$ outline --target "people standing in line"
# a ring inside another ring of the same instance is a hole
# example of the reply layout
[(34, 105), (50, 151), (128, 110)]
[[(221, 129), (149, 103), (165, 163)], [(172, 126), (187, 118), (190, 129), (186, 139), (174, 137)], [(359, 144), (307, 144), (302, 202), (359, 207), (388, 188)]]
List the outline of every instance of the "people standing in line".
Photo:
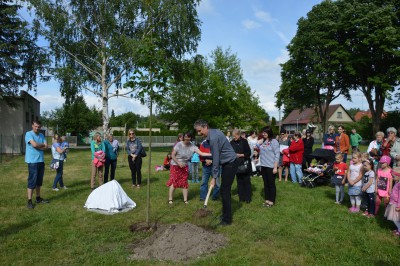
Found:
[(141, 153), (143, 148), (142, 143), (138, 137), (137, 139), (134, 129), (129, 129), (128, 132), (128, 138), (126, 142), (126, 149), (128, 156), (128, 161), (131, 173), (132, 183), (132, 187), (134, 188), (135, 187), (140, 188), (142, 183), (142, 176), (141, 172), (142, 162), (142, 157)]
[(283, 160), (284, 154), (284, 150), (289, 148), (290, 144), (290, 139), (288, 136), (288, 131), (282, 128), (280, 132), (280, 136), (278, 139), (280, 147), (280, 155), (279, 162), (278, 175), (279, 181), (281, 181), (284, 174), (285, 178), (285, 182), (287, 182), (289, 174), (289, 168), (290, 162), (287, 162)]
[(343, 162), (343, 155), (341, 154), (336, 154), (335, 158), (335, 162), (333, 165), (334, 175), (332, 178), (332, 183), (335, 187), (336, 193), (335, 203), (338, 204), (342, 204), (342, 203), (344, 199), (344, 188), (345, 180), (347, 173), (347, 168), (348, 170), (347, 164)]
[(364, 199), (366, 203), (367, 207), (363, 215), (372, 218), (375, 216), (375, 179), (374, 164), (372, 159), (368, 159), (363, 162), (364, 173), (363, 178), (363, 182), (362, 191), (364, 194)]
[[(204, 201), (205, 200), (207, 195), (208, 189), (209, 178), (212, 177), (212, 156), (201, 156), (200, 159), (202, 163), (202, 179), (200, 187), (200, 201)], [(212, 198), (212, 200), (217, 200), (219, 196), (220, 182), (220, 172), (217, 176), (217, 178), (216, 183), (213, 189)], [(209, 144), (206, 140), (202, 140), (204, 141), (200, 144), (200, 151), (204, 153), (211, 153)]]
[[(241, 137), (240, 132), (237, 128), (232, 131), (232, 135), (233, 139), (230, 142), (236, 154), (239, 165), (243, 165), (247, 160), (251, 164), (250, 157), (251, 153), (250, 148), (248, 142), (245, 138)], [(238, 191), (239, 201), (249, 203), (251, 202), (251, 171), (245, 173), (236, 173), (237, 187)]]
[(290, 173), (293, 184), (294, 183), (298, 182), (300, 185), (302, 182), (303, 174), (302, 169), (302, 165), (304, 149), (304, 145), (299, 132), (295, 132), (291, 141), (291, 143), (289, 147), (289, 152), (290, 158), (289, 156), (290, 164)]
[(280, 152), (279, 147), (279, 143), (274, 137), (273, 132), (271, 127), (267, 126), (262, 129), (262, 134), (263, 138), (258, 141), (257, 146), (260, 151), (260, 156), (261, 174), (263, 179), (264, 187), (264, 198), (265, 202), (263, 204), (264, 207), (273, 207), (276, 203), (276, 193), (275, 176), (278, 172), (278, 167)]
[(350, 143), (349, 136), (345, 133), (344, 132), (344, 127), (342, 126), (338, 126), (338, 135), (336, 135), (335, 140), (335, 144), (334, 149), (335, 153), (339, 153), (343, 154), (343, 162), (347, 163), (347, 155), (349, 151), (350, 147)]
[(32, 209), (35, 207), (32, 201), (33, 191), (36, 191), (36, 204), (45, 203), (49, 203), (49, 201), (41, 198), (41, 187), (43, 183), (44, 171), (45, 171), (44, 158), (44, 150), (47, 149), (47, 143), (44, 135), (40, 133), (41, 123), (35, 119), (32, 123), (32, 130), (25, 133), (25, 139), (26, 148), (25, 157), (25, 161), (28, 165), (28, 176), (27, 195), (28, 197), (27, 208)]
[(117, 165), (117, 161), (119, 150), (119, 143), (117, 139), (114, 139), (113, 134), (109, 134), (106, 140), (104, 141), (105, 147), (106, 158), (104, 176), (104, 183), (108, 183), (109, 172), (110, 174), (110, 181), (114, 180), (115, 178), (115, 173)]
[(375, 207), (375, 215), (378, 214), (379, 209), (382, 201), (383, 200), (385, 207), (386, 207), (389, 202), (391, 192), (392, 188), (392, 177), (390, 163), (391, 163), (391, 159), (388, 155), (383, 155), (380, 160), (379, 162), (381, 167), (377, 170), (377, 174), (375, 190), (376, 194)]
[(176, 188), (182, 188), (183, 198), (184, 203), (188, 205), (188, 178), (189, 174), (188, 163), (191, 159), (193, 153), (197, 153), (203, 156), (209, 156), (209, 153), (203, 153), (191, 142), (192, 138), (192, 133), (188, 131), (184, 135), (183, 141), (176, 144), (171, 154), (172, 160), (171, 159), (170, 175), (169, 179), (166, 185), (169, 187), (168, 200), (168, 204), (173, 205), (173, 194)]
[(335, 127), (331, 125), (328, 128), (328, 132), (324, 134), (323, 139), (323, 148), (325, 149), (334, 150), (335, 144), (335, 140), (337, 135), (335, 132)]
[[(93, 139), (91, 143), (91, 154), (92, 154), (91, 158), (92, 162), (91, 177), (91, 189), (94, 190), (95, 188), (95, 181), (97, 175), (98, 177), (98, 182), (99, 186), (103, 185), (104, 181), (103, 176), (103, 171), (104, 167), (103, 162), (102, 164), (103, 159), (105, 160), (105, 146), (100, 133), (96, 132), (93, 137)], [(104, 155), (102, 155), (98, 152), (102, 151)], [(96, 163), (97, 160), (100, 163)], [(103, 158), (100, 157), (104, 156), (104, 158)]]
[(253, 158), (254, 150), (255, 146), (256, 147), (258, 139), (257, 136), (256, 131), (252, 130), (252, 132), (251, 130), (247, 139), (251, 152), (251, 158)]
[(57, 134), (56, 133), (53, 137), (53, 143), (51, 148), (52, 156), (54, 160), (58, 160), (58, 167), (56, 170), (56, 175), (53, 182), (53, 186), (52, 187), (53, 191), (59, 191), (59, 189), (57, 186), (58, 183), (60, 186), (60, 188), (66, 189), (68, 188), (64, 185), (63, 178), (63, 168), (65, 156), (65, 152), (68, 148), (62, 148), (62, 138)]
[(355, 131), (357, 130), (353, 128), (349, 137), (350, 137), (350, 142), (352, 149), (352, 153), (360, 151), (358, 147), (362, 139), (361, 135), (360, 135)]
[(212, 174), (213, 178), (210, 183), (210, 185), (215, 186), (217, 177), (218, 177), (220, 170), (220, 166), (222, 167), (221, 172), (221, 182), (220, 193), (222, 201), (222, 217), (220, 225), (228, 225), (232, 223), (231, 194), (231, 187), (238, 168), (238, 164), (235, 152), (225, 135), (219, 129), (211, 129), (206, 121), (202, 120), (197, 120), (194, 124), (194, 128), (198, 134), (206, 138), (210, 146), (212, 157)]
[(304, 146), (304, 150), (302, 166), (303, 169), (306, 169), (311, 166), (311, 161), (312, 163), (313, 158), (311, 155), (311, 154), (313, 151), (314, 139), (311, 133), (312, 133), (311, 130), (307, 129), (306, 132), (304, 139), (303, 137), (302, 139)]
[(384, 216), (388, 219), (387, 220), (393, 221), (396, 226), (397, 229), (393, 231), (393, 234), (398, 237), (400, 237), (400, 167), (397, 167), (393, 169), (392, 174), (393, 179), (395, 182), (395, 184), (392, 191), (389, 204), (386, 208)]
[(352, 164), (350, 164), (348, 173), (347, 174), (346, 178), (349, 185), (348, 188), (348, 192), (350, 199), (351, 205), (353, 205), (349, 208), (349, 212), (356, 213), (360, 211), (361, 200), (362, 178), (363, 176), (361, 158), (361, 152), (357, 152), (352, 154)]

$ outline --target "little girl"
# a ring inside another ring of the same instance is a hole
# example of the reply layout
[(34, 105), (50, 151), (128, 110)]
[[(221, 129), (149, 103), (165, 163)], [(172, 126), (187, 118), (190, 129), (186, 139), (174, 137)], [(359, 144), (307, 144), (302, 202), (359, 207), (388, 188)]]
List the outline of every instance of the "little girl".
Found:
[(379, 162), (381, 165), (377, 172), (377, 178), (376, 182), (375, 191), (377, 193), (376, 197), (375, 210), (375, 216), (378, 212), (381, 204), (383, 198), (384, 200), (385, 207), (389, 202), (389, 196), (391, 191), (392, 181), (391, 169), (389, 165), (390, 165), (391, 159), (388, 155), (383, 155), (380, 160)]
[(395, 167), (392, 171), (393, 180), (397, 182), (396, 183), (393, 188), (391, 195), (389, 204), (386, 209), (385, 213), (385, 217), (389, 220), (393, 221), (395, 224), (397, 228), (394, 232), (393, 231), (394, 235), (400, 237), (400, 181), (400, 167)]
[(335, 162), (333, 165), (333, 169), (335, 172), (334, 176), (332, 178), (332, 184), (335, 185), (336, 191), (336, 199), (335, 203), (337, 204), (341, 204), (344, 198), (344, 187), (345, 177), (348, 169), (347, 164), (343, 162), (343, 155), (341, 154), (336, 154), (335, 158)]
[(361, 195), (360, 197), (361, 192), (362, 180), (361, 182), (362, 176), (362, 172), (361, 153), (359, 152), (355, 152), (352, 156), (352, 160), (353, 164), (350, 165), (349, 170), (347, 174), (347, 180), (349, 185), (348, 192), (348, 193), (350, 197), (350, 200), (352, 207), (348, 210), (353, 213), (357, 213), (360, 211), (361, 199)]
[(363, 162), (364, 173), (362, 190), (365, 194), (365, 202), (367, 206), (367, 208), (363, 215), (368, 217), (370, 218), (374, 217), (375, 213), (375, 174), (373, 170), (374, 164), (372, 159), (368, 159)]

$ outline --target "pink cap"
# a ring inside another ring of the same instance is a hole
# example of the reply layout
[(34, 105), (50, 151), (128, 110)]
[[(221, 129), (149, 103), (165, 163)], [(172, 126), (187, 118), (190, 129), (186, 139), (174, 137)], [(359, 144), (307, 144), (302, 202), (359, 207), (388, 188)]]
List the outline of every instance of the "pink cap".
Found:
[(384, 157), (383, 155), (379, 161), (381, 163), (385, 163), (390, 164), (391, 160), (392, 159), (388, 156), (384, 155)]

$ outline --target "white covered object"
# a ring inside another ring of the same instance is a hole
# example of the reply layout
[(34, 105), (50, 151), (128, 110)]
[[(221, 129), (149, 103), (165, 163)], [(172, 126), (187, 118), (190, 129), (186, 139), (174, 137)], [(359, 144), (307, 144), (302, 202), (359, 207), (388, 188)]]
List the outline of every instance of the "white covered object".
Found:
[(106, 213), (111, 214), (123, 211), (127, 211), (132, 209), (136, 207), (136, 203), (130, 199), (120, 185), (116, 180), (112, 180), (94, 190), (89, 196), (84, 206), (86, 208), (89, 210), (98, 211), (102, 213)]

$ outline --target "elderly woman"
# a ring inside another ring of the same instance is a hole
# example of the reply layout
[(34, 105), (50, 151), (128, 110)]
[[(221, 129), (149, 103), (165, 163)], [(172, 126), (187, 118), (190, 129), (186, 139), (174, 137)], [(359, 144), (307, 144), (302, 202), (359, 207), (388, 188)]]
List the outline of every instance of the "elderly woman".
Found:
[(331, 125), (331, 126), (328, 127), (328, 132), (324, 134), (323, 139), (323, 148), (325, 149), (334, 150), (335, 143), (335, 139), (337, 135), (335, 132), (335, 127)]
[[(245, 138), (241, 137), (240, 132), (237, 128), (232, 131), (232, 135), (233, 139), (230, 142), (235, 152), (239, 162), (239, 165), (243, 165), (246, 160), (248, 161), (250, 160), (251, 152), (248, 142)], [(251, 201), (251, 182), (250, 177), (252, 172), (250, 171), (246, 173), (236, 173), (237, 181), (237, 186), (238, 190), (239, 200), (243, 202), (250, 203)]]
[[(96, 132), (93, 137), (93, 139), (91, 143), (91, 151), (92, 155), (91, 157), (92, 161), (91, 180), (91, 189), (94, 190), (95, 188), (95, 180), (97, 174), (98, 176), (98, 180), (99, 186), (103, 185), (104, 180), (103, 179), (103, 168), (104, 166), (102, 162), (105, 158), (105, 146), (102, 140), (101, 134), (98, 132)], [(99, 151), (102, 151), (104, 155), (104, 158), (100, 158), (101, 156), (101, 152)], [(96, 158), (99, 163), (94, 162), (97, 160), (95, 160)]]
[(369, 154), (369, 155), (374, 161), (375, 171), (376, 169), (379, 161), (382, 154), (381, 148), (384, 141), (384, 133), (381, 131), (380, 131), (375, 134), (375, 140), (371, 141), (367, 149), (367, 151)]
[(53, 143), (51, 148), (52, 156), (54, 160), (58, 160), (59, 164), (58, 168), (56, 170), (56, 175), (53, 184), (53, 188), (52, 186), (53, 191), (60, 191), (57, 187), (58, 182), (60, 186), (60, 187), (64, 189), (67, 189), (63, 182), (63, 165), (65, 157), (65, 152), (68, 148), (61, 148), (61, 144), (62, 140), (60, 136), (56, 133), (53, 138)]
[[(113, 134), (109, 134), (107, 140), (104, 141), (106, 153), (105, 171), (104, 176), (104, 183), (108, 182), (109, 173), (110, 171), (110, 181), (114, 180), (115, 176), (115, 172), (117, 164), (117, 160), (119, 148), (119, 144), (118, 140), (114, 139)], [(111, 167), (111, 171), (108, 170), (110, 170)]]
[(349, 136), (345, 133), (345, 130), (343, 126), (339, 126), (338, 129), (338, 133), (336, 136), (335, 140), (335, 144), (334, 149), (335, 153), (339, 153), (343, 155), (343, 162), (347, 163), (347, 155), (349, 151), (350, 147), (350, 141)]
[(189, 174), (188, 163), (194, 152), (202, 156), (211, 156), (211, 153), (204, 153), (199, 150), (191, 141), (193, 136), (191, 132), (186, 132), (183, 137), (183, 141), (176, 143), (171, 154), (172, 159), (170, 165), (170, 177), (166, 185), (169, 187), (169, 197), (168, 202), (170, 205), (173, 204), (173, 193), (176, 188), (182, 188), (183, 196), (183, 200), (185, 204), (188, 204), (188, 176)]
[(276, 195), (275, 175), (278, 173), (278, 166), (280, 154), (279, 143), (274, 137), (273, 132), (271, 127), (267, 126), (262, 129), (262, 139), (258, 140), (257, 146), (260, 150), (260, 157), (261, 173), (264, 183), (264, 197), (265, 201), (263, 205), (265, 207), (271, 207), (275, 205)]
[(384, 149), (383, 154), (384, 155), (388, 155), (392, 158), (393, 166), (393, 167), (400, 166), (400, 139), (396, 137), (397, 133), (397, 130), (393, 127), (389, 127), (387, 130), (387, 139), (388, 140), (383, 143), (382, 148)]

